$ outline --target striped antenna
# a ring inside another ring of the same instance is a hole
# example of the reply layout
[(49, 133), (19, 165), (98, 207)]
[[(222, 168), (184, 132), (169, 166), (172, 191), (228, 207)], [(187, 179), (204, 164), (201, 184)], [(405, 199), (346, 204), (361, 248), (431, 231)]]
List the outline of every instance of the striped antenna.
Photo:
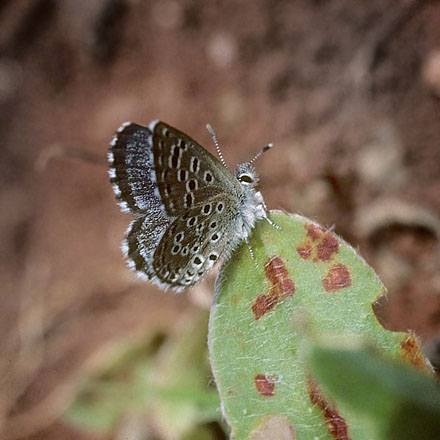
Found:
[(269, 143), (264, 147), (263, 147), (261, 151), (255, 155), (253, 159), (250, 162), (249, 160), (249, 164), (251, 164), (257, 159), (265, 152), (273, 148), (273, 143)]
[(211, 136), (216, 147), (217, 152), (219, 156), (221, 162), (225, 168), (228, 168), (221, 151), (220, 149), (216, 135), (211, 125), (207, 123), (206, 127)]

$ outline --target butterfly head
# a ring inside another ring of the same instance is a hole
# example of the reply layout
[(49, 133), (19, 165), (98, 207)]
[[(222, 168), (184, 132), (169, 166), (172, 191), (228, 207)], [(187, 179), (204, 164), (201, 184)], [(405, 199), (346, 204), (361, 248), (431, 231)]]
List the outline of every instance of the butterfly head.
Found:
[(238, 164), (238, 166), (235, 174), (237, 179), (240, 183), (244, 189), (253, 189), (258, 183), (259, 179), (257, 174), (253, 166), (249, 163)]
[(262, 154), (272, 148), (274, 144), (269, 143), (258, 153), (248, 162), (238, 165), (236, 172), (236, 177), (244, 189), (253, 189), (258, 183), (259, 179), (257, 173), (252, 165), (255, 160), (259, 158)]

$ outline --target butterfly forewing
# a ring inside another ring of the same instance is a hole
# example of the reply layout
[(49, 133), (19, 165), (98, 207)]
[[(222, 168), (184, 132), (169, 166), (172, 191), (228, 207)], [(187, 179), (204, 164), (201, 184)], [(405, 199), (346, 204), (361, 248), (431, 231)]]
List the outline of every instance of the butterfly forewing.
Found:
[(162, 122), (158, 122), (155, 126), (153, 132), (153, 146), (155, 173), (160, 196), (167, 213), (173, 216), (182, 215), (186, 210), (191, 209), (206, 200), (226, 190), (237, 192), (241, 190), (232, 174), (213, 156), (191, 138), (178, 130)]

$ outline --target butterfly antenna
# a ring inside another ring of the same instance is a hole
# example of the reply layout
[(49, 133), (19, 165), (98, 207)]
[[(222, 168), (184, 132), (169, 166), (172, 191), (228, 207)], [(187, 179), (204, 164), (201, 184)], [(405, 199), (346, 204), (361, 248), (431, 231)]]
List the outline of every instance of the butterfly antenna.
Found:
[(221, 162), (225, 168), (228, 168), (221, 151), (220, 149), (216, 135), (211, 125), (207, 123), (206, 127), (211, 136), (216, 147), (217, 152), (219, 156)]
[(265, 152), (269, 150), (273, 147), (273, 143), (268, 143), (261, 151), (254, 156), (254, 158), (249, 161), (249, 164), (252, 164), (257, 159)]

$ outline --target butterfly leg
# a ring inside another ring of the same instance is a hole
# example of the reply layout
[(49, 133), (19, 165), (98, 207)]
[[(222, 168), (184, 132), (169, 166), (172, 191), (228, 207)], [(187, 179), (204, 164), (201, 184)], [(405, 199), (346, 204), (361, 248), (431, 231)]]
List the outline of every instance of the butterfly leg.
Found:
[(252, 246), (251, 245), (248, 238), (246, 238), (245, 241), (248, 247), (252, 260), (256, 261), (255, 260), (255, 257)]
[(279, 230), (283, 229), (278, 225), (273, 222), (269, 217), (268, 214), (268, 210), (266, 205), (263, 199), (262, 201), (263, 207), (266, 213), (266, 214), (265, 218), (269, 224), (273, 227), (278, 230)]

